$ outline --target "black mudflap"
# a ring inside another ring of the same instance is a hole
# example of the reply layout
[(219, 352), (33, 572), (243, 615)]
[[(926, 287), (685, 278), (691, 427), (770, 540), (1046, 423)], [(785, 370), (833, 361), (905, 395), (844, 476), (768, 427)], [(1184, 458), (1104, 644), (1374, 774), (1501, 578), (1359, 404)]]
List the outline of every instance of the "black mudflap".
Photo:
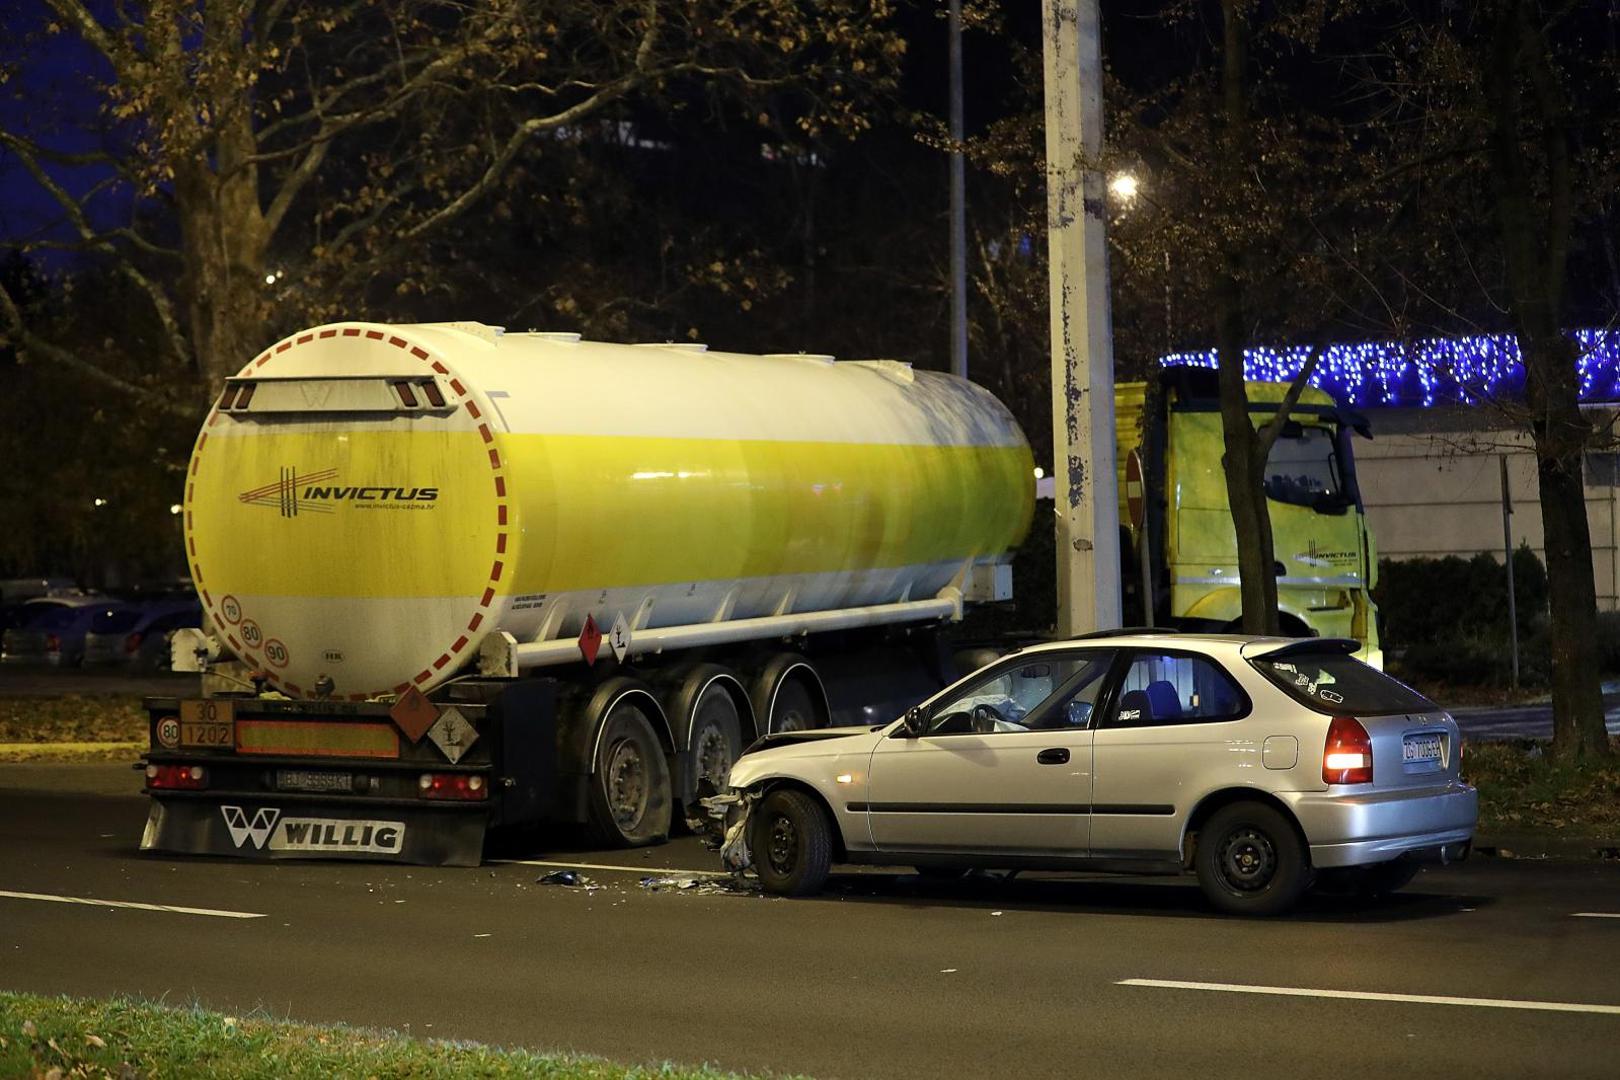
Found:
[(154, 797), (140, 846), (143, 851), (239, 857), (259, 860), (294, 858), (339, 859), (474, 867), (480, 863), (488, 818), (487, 808), (440, 807), (434, 808), (323, 803), (256, 798), (218, 802)]

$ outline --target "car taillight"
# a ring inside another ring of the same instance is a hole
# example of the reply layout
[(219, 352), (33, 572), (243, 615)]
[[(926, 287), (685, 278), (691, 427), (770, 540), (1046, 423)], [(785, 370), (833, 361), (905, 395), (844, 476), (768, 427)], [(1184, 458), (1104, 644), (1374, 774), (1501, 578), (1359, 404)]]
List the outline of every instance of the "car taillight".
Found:
[(423, 773), (419, 778), (419, 795), (424, 798), (446, 800), (483, 800), (488, 798), (487, 785), (483, 776), (474, 774)]
[(199, 765), (149, 764), (145, 769), (148, 788), (156, 789), (198, 790), (207, 787), (207, 776), (206, 769)]
[(1342, 716), (1332, 718), (1326, 738), (1323, 757), (1323, 780), (1329, 784), (1360, 784), (1373, 782), (1373, 763), (1371, 739), (1363, 725), (1355, 718)]
[(52, 653), (59, 653), (61, 650), (60, 639), (58, 635), (54, 634), (47, 634), (45, 639), (46, 647), (46, 651)]
[(142, 634), (135, 632), (126, 636), (123, 646), (126, 653), (134, 653), (138, 651), (142, 642)]

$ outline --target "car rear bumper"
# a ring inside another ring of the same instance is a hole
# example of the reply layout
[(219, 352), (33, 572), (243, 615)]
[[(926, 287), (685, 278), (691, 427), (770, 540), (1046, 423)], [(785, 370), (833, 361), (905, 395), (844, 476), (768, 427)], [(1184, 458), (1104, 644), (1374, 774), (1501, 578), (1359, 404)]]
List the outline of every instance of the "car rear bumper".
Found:
[(1478, 812), (1478, 792), (1468, 784), (1456, 781), (1434, 788), (1357, 794), (1324, 792), (1285, 794), (1307, 838), (1314, 867), (1329, 868), (1372, 864), (1404, 856), (1454, 859), (1465, 853), (1474, 833)]

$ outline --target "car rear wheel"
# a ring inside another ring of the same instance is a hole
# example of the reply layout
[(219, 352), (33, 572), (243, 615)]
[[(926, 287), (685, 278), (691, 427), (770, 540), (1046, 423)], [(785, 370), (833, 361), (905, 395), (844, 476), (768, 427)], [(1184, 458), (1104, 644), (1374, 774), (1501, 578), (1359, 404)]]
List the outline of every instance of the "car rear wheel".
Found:
[(805, 896), (819, 892), (828, 879), (833, 849), (832, 827), (821, 807), (813, 798), (803, 792), (789, 789), (773, 791), (761, 801), (751, 815), (749, 838), (754, 867), (765, 890), (776, 895)]
[(1311, 883), (1311, 874), (1305, 845), (1290, 821), (1275, 809), (1259, 802), (1237, 802), (1216, 811), (1199, 832), (1194, 864), (1201, 887), (1212, 904), (1225, 913), (1249, 915), (1276, 915), (1292, 907)]

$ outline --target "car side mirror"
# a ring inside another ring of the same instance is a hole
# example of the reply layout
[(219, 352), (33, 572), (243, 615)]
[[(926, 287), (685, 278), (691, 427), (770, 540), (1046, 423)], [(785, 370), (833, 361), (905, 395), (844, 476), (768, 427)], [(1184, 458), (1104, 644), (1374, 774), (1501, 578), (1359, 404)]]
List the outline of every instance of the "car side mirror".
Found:
[(921, 706), (910, 708), (906, 713), (903, 722), (904, 729), (908, 737), (919, 737), (927, 733), (928, 727), (928, 717), (926, 712)]

